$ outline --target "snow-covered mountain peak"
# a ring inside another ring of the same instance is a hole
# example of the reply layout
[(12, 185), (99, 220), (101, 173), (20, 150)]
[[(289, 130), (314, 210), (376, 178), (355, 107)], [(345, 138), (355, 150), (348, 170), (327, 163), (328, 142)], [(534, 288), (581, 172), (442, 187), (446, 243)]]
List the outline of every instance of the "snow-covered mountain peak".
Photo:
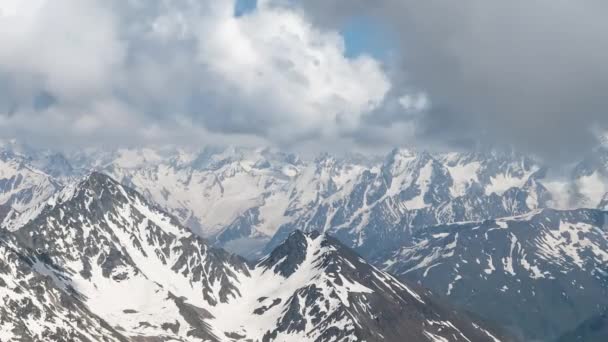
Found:
[(347, 248), (335, 238), (324, 233), (320, 233), (317, 231), (306, 233), (296, 230), (290, 234), (284, 242), (277, 247), (266, 257), (258, 264), (258, 266), (283, 276), (288, 277), (300, 269), (304, 263), (309, 263), (317, 272), (334, 272), (339, 271), (342, 266), (354, 267), (353, 265), (363, 262), (363, 260)]
[(304, 234), (299, 230), (292, 232), (284, 242), (276, 248), (262, 261), (257, 265), (272, 271), (285, 277), (288, 277), (296, 271), (305, 260), (310, 247), (312, 248), (311, 244), (315, 238), (319, 236), (319, 232)]
[(162, 156), (156, 151), (152, 149), (143, 148), (145, 149), (120, 149), (117, 151), (117, 155), (113, 162), (118, 166), (124, 168), (136, 168), (148, 165), (156, 164), (163, 160)]
[[(42, 214), (52, 212), (56, 207), (78, 199), (88, 202), (87, 211), (95, 209), (90, 206), (94, 201), (111, 201), (121, 198), (115, 196), (126, 194), (122, 185), (103, 174), (94, 171), (89, 174), (76, 183), (71, 183), (55, 193), (46, 200), (25, 210), (18, 215), (8, 216), (2, 223), (2, 227), (12, 231), (18, 230)], [(122, 200), (126, 200), (123, 195)]]
[(0, 204), (13, 208), (17, 212), (22, 212), (43, 202), (53, 195), (61, 186), (60, 181), (31, 164), (29, 159), (21, 155), (14, 154), (12, 151), (4, 151), (0, 153)]
[[(203, 322), (194, 323), (183, 317), (183, 298), (188, 298), (188, 304), (205, 310), (229, 299), (240, 296), (237, 286), (238, 276), (249, 277), (249, 267), (244, 260), (221, 250), (210, 247), (205, 242), (134, 190), (124, 186), (101, 173), (93, 172), (71, 189), (52, 199), (34, 218), (12, 233), (18, 242), (43, 261), (45, 272), (53, 274), (59, 286), (71, 289), (113, 326), (119, 326), (129, 335), (187, 337), (190, 327)], [(163, 327), (164, 323), (173, 324), (177, 321), (183, 328), (181, 332), (168, 333)]]
[[(459, 324), (460, 317), (451, 316), (425, 292), (414, 290), (368, 264), (334, 238), (317, 232), (305, 233), (294, 231), (272, 252), (253, 269), (251, 278), (242, 281), (243, 287), (248, 289), (243, 298), (218, 306), (219, 315), (214, 322), (236, 336), (252, 336), (253, 340), (284, 341), (308, 340), (323, 341), (401, 341), (405, 340), (436, 341), (445, 338), (456, 341), (495, 341), (489, 332), (475, 328), (476, 324), (468, 326)], [(257, 332), (239, 324), (239, 317), (247, 319), (255, 325), (270, 327)], [(436, 318), (422, 322), (423, 329), (418, 328), (421, 317), (419, 310), (423, 307)], [(253, 311), (254, 316), (245, 318), (243, 312)]]
[(413, 150), (400, 148), (394, 148), (386, 157), (384, 163), (384, 168), (391, 174), (398, 174), (403, 172), (407, 170), (409, 165), (415, 160), (419, 157), (419, 154)]
[[(407, 340), (432, 341), (449, 338), (455, 341), (494, 341), (493, 334), (468, 318), (436, 303), (430, 293), (413, 289), (371, 266), (336, 240), (323, 234), (294, 232), (275, 252), (255, 267), (240, 258), (210, 246), (136, 191), (117, 182), (102, 173), (93, 172), (74, 186), (63, 191), (48, 201), (37, 216), (17, 230), (0, 235), (0, 264), (3, 260), (2, 243), (7, 243), (24, 255), (28, 272), (48, 276), (43, 291), (63, 294), (89, 311), (81, 311), (83, 326), (90, 325), (96, 341), (103, 334), (121, 340), (159, 339), (164, 340), (229, 342), (240, 339), (255, 341), (400, 341)], [(59, 307), (47, 315), (60, 321), (72, 334), (81, 331), (64, 323), (66, 308)], [(13, 272), (9, 276), (16, 285), (22, 276)], [(19, 292), (11, 287), (8, 292), (10, 297), (19, 298)], [(1, 331), (3, 337), (14, 337), (14, 331)], [(41, 320), (38, 325), (53, 328), (53, 324)], [(39, 297), (41, 306), (50, 299)], [(26, 331), (25, 336), (38, 336)], [(13, 306), (9, 314), (16, 314)], [(78, 336), (75, 340), (86, 340)]]
[[(547, 204), (547, 191), (535, 172), (537, 168), (515, 159), (470, 153), (434, 154), (404, 149), (395, 149), (382, 161), (369, 157), (323, 155), (313, 161), (301, 159), (294, 155), (271, 148), (212, 147), (196, 152), (174, 147), (85, 152), (65, 155), (70, 164), (63, 168), (59, 156), (54, 168), (43, 167), (46, 159), (39, 156), (23, 159), (22, 172), (37, 172), (56, 184), (50, 186), (42, 180), (43, 188), (38, 191), (33, 184), (20, 182), (14, 171), (8, 172), (4, 184), (0, 178), (0, 203), (21, 213), (47, 200), (51, 194), (94, 169), (109, 175), (121, 183), (140, 191), (147, 200), (157, 203), (195, 233), (209, 239), (218, 245), (257, 259), (263, 247), (279, 229), (289, 231), (296, 229), (328, 231), (334, 233), (340, 229), (340, 241), (356, 241), (357, 246), (362, 246), (377, 233), (384, 239), (393, 240), (393, 234), (402, 235), (416, 226), (515, 215)], [(59, 174), (69, 173), (72, 166), (71, 177), (55, 177), (44, 171)], [(379, 232), (385, 228), (392, 233)]]

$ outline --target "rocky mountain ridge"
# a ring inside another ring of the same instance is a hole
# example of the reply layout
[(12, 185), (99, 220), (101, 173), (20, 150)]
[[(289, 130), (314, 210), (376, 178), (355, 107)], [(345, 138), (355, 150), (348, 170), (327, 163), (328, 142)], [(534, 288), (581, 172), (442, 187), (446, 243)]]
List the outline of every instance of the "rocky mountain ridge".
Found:
[(519, 216), (486, 221), (441, 225), (417, 231), (410, 239), (384, 257), (384, 269), (403, 279), (414, 281), (448, 298), (460, 307), (504, 324), (520, 335), (523, 340), (551, 341), (599, 312), (608, 305), (608, 212), (592, 209), (561, 211), (549, 209), (541, 209)]
[[(144, 340), (205, 341), (399, 341), (405, 340), (436, 341), (494, 341), (503, 339), (463, 313), (458, 313), (437, 302), (430, 292), (412, 288), (368, 264), (336, 240), (321, 234), (294, 232), (266, 258), (256, 264), (211, 246), (135, 191), (99, 173), (94, 173), (30, 210), (34, 213), (3, 227), (2, 244), (2, 295), (5, 302), (16, 304), (4, 307), (0, 319), (3, 323), (0, 338), (29, 340), (84, 341), (140, 341)], [(27, 321), (14, 321), (19, 317), (27, 317)]]

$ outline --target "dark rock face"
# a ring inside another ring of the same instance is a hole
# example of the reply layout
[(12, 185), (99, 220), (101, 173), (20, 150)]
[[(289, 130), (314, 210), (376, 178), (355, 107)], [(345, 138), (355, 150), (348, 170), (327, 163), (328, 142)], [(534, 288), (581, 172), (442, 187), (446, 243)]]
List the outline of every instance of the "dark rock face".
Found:
[(526, 340), (550, 341), (570, 330), (608, 304), (608, 231), (606, 227), (606, 213), (598, 210), (557, 211), (546, 209), (523, 216), (507, 219), (432, 227), (416, 232), (412, 238), (412, 243), (395, 250), (384, 262), (384, 267), (401, 278), (411, 280), (446, 296), (460, 307), (506, 326)]
[(2, 204), (4, 205), (0, 205), (0, 222), (4, 221), (5, 218), (11, 213), (12, 209), (12, 207), (11, 206), (7, 204)]
[(604, 311), (588, 319), (583, 322), (573, 330), (562, 335), (556, 342), (599, 342), (608, 341), (608, 310), (604, 310)]
[[(288, 277), (294, 273), (306, 257), (307, 244), (307, 240), (304, 234), (300, 231), (293, 231), (286, 240), (273, 251), (270, 254), (260, 265), (260, 266), (268, 268), (272, 267), (275, 272), (285, 277)], [(314, 233), (318, 236), (317, 232)]]

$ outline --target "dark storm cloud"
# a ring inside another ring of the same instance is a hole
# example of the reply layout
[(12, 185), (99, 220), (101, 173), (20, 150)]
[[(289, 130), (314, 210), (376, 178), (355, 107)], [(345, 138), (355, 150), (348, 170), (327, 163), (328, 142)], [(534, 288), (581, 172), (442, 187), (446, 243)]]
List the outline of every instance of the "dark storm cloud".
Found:
[(422, 89), (429, 94), (432, 107), (419, 121), (417, 132), (420, 140), (467, 141), (479, 139), (487, 143), (502, 145), (514, 145), (553, 160), (570, 158), (587, 150), (596, 142), (595, 133), (608, 128), (608, 24), (605, 19), (608, 3), (604, 1), (528, 0), (494, 1), (475, 0), (449, 1), (380, 0), (376, 1), (352, 0), (308, 0), (300, 3), (313, 20), (322, 25), (338, 26), (351, 15), (371, 15), (398, 32), (400, 52), (399, 72), (390, 73), (394, 85), (401, 84)]

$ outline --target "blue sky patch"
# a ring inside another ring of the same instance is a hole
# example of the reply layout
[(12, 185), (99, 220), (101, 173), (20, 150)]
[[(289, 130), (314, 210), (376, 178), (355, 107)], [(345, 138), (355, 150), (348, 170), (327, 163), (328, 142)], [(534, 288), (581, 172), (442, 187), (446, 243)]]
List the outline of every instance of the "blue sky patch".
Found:
[(234, 12), (234, 17), (239, 17), (247, 14), (253, 11), (257, 8), (257, 0), (236, 0)]
[(353, 58), (365, 54), (381, 60), (385, 59), (389, 53), (394, 47), (396, 41), (394, 35), (383, 25), (372, 18), (360, 16), (350, 19), (346, 24), (341, 31), (345, 41), (346, 49), (346, 57)]

